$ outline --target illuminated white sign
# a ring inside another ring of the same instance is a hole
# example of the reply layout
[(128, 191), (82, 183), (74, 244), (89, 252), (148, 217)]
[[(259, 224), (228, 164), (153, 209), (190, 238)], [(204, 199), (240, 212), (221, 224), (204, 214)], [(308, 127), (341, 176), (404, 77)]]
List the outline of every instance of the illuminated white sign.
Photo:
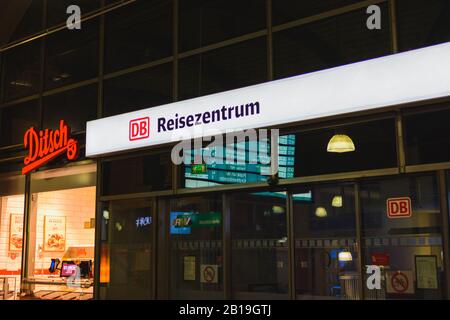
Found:
[(193, 138), (240, 130), (269, 127), (311, 119), (360, 111), (431, 99), (450, 95), (450, 43), (443, 44), (329, 69), (280, 80), (146, 109), (87, 122), (86, 147), (86, 155), (91, 157), (167, 143)]

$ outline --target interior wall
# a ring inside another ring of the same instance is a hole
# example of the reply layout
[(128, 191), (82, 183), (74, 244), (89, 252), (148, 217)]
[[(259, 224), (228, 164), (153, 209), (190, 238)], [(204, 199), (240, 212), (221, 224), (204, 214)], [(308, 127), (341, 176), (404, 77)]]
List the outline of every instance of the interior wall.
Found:
[(0, 239), (0, 276), (20, 276), (21, 264), (21, 251), (10, 251), (9, 246), (10, 224), (11, 214), (17, 214), (22, 215), (22, 220), (23, 222), (24, 206), (24, 195), (16, 195), (12, 196), (6, 196), (0, 198)]

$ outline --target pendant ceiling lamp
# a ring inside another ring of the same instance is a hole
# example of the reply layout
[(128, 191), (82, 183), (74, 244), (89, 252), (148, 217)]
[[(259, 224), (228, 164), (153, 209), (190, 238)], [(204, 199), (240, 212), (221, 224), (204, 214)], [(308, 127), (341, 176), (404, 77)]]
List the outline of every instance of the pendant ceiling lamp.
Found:
[(338, 256), (338, 260), (342, 262), (348, 262), (353, 260), (351, 252), (347, 251), (341, 251), (343, 252), (339, 252)]
[(355, 151), (355, 146), (352, 140), (348, 135), (342, 134), (335, 134), (330, 140), (327, 147), (327, 152), (342, 153)]
[(342, 196), (338, 195), (337, 195), (333, 197), (332, 202), (332, 206), (338, 208), (342, 207), (343, 205), (343, 200)]
[(315, 213), (316, 216), (320, 218), (323, 218), (327, 216), (327, 212), (325, 208), (323, 207), (317, 207)]

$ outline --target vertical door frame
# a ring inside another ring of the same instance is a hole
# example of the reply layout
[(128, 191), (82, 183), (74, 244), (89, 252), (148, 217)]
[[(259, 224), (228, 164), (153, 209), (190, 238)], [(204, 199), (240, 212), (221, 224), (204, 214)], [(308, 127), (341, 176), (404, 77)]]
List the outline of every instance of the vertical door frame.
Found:
[(364, 267), (365, 263), (365, 257), (363, 247), (362, 222), (361, 206), (360, 193), (360, 185), (358, 180), (353, 183), (354, 191), (355, 218), (356, 236), (356, 246), (355, 250), (358, 257), (358, 265), (357, 265), (359, 276), (360, 281), (358, 283), (358, 289), (360, 300), (364, 300), (364, 289), (365, 271)]
[(169, 215), (168, 215), (170, 204), (170, 199), (158, 197), (154, 199), (157, 204), (155, 214), (154, 229), (155, 227), (154, 238), (156, 240), (154, 254), (153, 269), (155, 273), (155, 281), (154, 290), (155, 294), (154, 298), (158, 300), (164, 300), (169, 299), (170, 295), (169, 273), (170, 267), (170, 250)]
[(27, 259), (29, 251), (29, 235), (30, 231), (29, 222), (30, 215), (29, 213), (32, 200), (31, 198), (30, 185), (31, 187), (30, 181), (31, 179), (30, 174), (26, 174), (25, 179), (24, 202), (24, 208), (23, 231), (23, 243), (21, 261), (21, 267), (20, 290), (21, 294), (23, 289), (29, 287), (23, 285), (23, 281), (27, 278), (28, 273), (29, 265), (28, 259)]
[(151, 300), (155, 300), (157, 296), (157, 273), (156, 268), (157, 248), (158, 240), (157, 235), (159, 222), (157, 208), (158, 202), (156, 197), (149, 197), (151, 208), (152, 225), (151, 223), (152, 229), (152, 233), (151, 256), (151, 264), (150, 262), (152, 280), (151, 293)]
[(222, 217), (223, 225), (222, 234), (222, 240), (223, 272), (223, 285), (224, 299), (228, 300), (232, 299), (232, 261), (231, 263), (232, 255), (232, 250), (231, 227), (231, 205), (232, 197), (230, 194), (224, 193), (222, 196), (222, 204), (223, 208)]
[(292, 191), (286, 189), (287, 198), (286, 196), (287, 202), (287, 225), (288, 247), (288, 278), (289, 296), (291, 300), (296, 300), (296, 289), (295, 266), (295, 243), (294, 220), (294, 212)]
[(447, 193), (447, 183), (446, 174), (445, 170), (438, 170), (437, 173), (438, 188), (440, 203), (441, 218), (442, 228), (442, 240), (443, 244), (442, 248), (443, 252), (444, 278), (444, 284), (443, 282), (445, 297), (448, 300), (450, 300), (450, 253), (449, 218), (449, 209)]

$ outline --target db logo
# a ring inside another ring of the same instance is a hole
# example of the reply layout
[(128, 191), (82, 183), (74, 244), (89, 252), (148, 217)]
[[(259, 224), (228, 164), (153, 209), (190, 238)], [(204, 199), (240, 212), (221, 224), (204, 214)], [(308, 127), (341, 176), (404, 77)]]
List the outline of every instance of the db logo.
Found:
[(148, 138), (150, 134), (150, 118), (148, 117), (143, 117), (145, 118), (141, 118), (130, 120), (129, 127), (129, 140), (131, 141), (143, 139)]
[(387, 214), (389, 218), (404, 218), (411, 217), (412, 213), (411, 203), (411, 199), (408, 197), (403, 197), (401, 198), (391, 198), (387, 199)]

